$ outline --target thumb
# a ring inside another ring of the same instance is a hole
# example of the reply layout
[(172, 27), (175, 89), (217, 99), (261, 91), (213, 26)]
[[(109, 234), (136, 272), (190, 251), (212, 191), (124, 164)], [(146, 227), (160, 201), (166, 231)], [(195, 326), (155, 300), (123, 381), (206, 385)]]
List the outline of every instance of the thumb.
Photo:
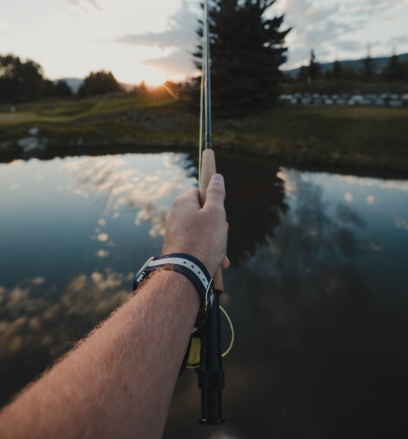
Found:
[(211, 179), (207, 188), (206, 197), (205, 207), (210, 207), (208, 206), (214, 207), (218, 206), (224, 208), (225, 190), (224, 179), (221, 174), (214, 174)]

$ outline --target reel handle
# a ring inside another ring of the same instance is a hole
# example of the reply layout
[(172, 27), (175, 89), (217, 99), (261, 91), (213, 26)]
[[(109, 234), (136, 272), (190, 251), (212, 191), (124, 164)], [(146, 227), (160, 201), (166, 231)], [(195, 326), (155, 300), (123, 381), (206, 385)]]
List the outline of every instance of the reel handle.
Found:
[[(212, 176), (216, 173), (216, 167), (214, 151), (211, 149), (204, 149), (202, 156), (202, 162), (201, 175), (199, 185), (201, 205), (204, 205), (206, 198), (206, 191)], [(221, 267), (220, 269), (219, 267), (214, 276), (215, 288), (219, 293), (223, 293), (224, 289)]]

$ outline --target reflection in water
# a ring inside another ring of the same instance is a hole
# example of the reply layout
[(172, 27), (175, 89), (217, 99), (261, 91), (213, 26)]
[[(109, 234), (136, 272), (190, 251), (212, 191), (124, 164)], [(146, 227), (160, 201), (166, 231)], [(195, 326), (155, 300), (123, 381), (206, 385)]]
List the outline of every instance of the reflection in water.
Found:
[[(405, 347), (408, 334), (406, 250), (408, 243), (408, 185), (404, 182), (294, 171), (268, 163), (243, 162), (227, 156), (219, 158), (218, 169), (225, 175), (227, 187), (227, 212), (230, 225), (229, 254), (233, 267), (225, 272), (226, 292), (222, 298), (234, 323), (237, 343), (225, 362), (228, 388), (224, 391), (226, 426), (204, 429), (195, 422), (199, 412), (199, 394), (194, 373), (187, 373), (178, 382), (164, 438), (218, 438), (222, 432), (238, 438), (292, 438), (405, 437), (405, 393), (408, 388), (408, 357)], [(0, 193), (2, 197), (0, 228), (7, 232), (0, 235), (0, 263), (4, 269), (0, 282), (0, 403), (5, 403), (12, 394), (34, 378), (129, 296), (133, 272), (150, 256), (160, 251), (165, 217), (176, 195), (196, 184), (193, 158), (184, 154), (85, 157), (45, 162), (32, 161), (2, 168), (0, 174)], [(21, 190), (9, 192), (10, 184), (19, 185)]]
[[(233, 266), (237, 266), (251, 257), (261, 245), (265, 244), (268, 237), (272, 237), (274, 228), (280, 224), (280, 215), (286, 212), (287, 207), (284, 201), (284, 192), (283, 181), (278, 175), (279, 168), (271, 163), (261, 167), (259, 162), (244, 161), (221, 155), (217, 157), (217, 171), (225, 176), (227, 194), (225, 205), (227, 213), (227, 219), (230, 225), (228, 248), (228, 256)], [(190, 161), (194, 163), (194, 158), (190, 156)]]
[[(69, 172), (72, 182), (69, 189), (73, 192), (86, 198), (91, 194), (98, 194), (102, 195), (106, 213), (123, 209), (138, 211), (135, 221), (136, 226), (144, 221), (154, 224), (149, 233), (153, 237), (164, 236), (164, 222), (171, 206), (165, 199), (170, 197), (173, 199), (176, 192), (181, 193), (190, 188), (194, 183), (194, 179), (188, 177), (185, 170), (188, 166), (183, 155), (165, 154), (163, 158), (164, 169), (156, 170), (152, 173), (139, 168), (129, 168), (126, 159), (111, 156), (103, 157), (88, 157), (70, 161), (63, 166)], [(96, 238), (100, 241), (107, 241), (108, 235), (102, 233)], [(104, 226), (106, 221), (102, 217), (97, 224)], [(119, 212), (115, 212), (112, 217), (119, 218)]]
[[(333, 199), (325, 193), (325, 186), (308, 180), (307, 176), (294, 171), (285, 171), (279, 174), (285, 181), (288, 207), (271, 239), (246, 263), (226, 274), (226, 289), (230, 294), (229, 310), (238, 334), (233, 354), (224, 361), (228, 376), (224, 400), (229, 423), (221, 429), (227, 434), (253, 438), (276, 437), (284, 438), (303, 437), (307, 438), (388, 437), (391, 424), (394, 430), (392, 437), (405, 437), (404, 393), (408, 386), (408, 356), (404, 347), (408, 336), (407, 308), (397, 303), (388, 304), (375, 293), (387, 291), (383, 286), (394, 287), (383, 276), (370, 272), (371, 279), (364, 276), (360, 264), (370, 258), (370, 241), (374, 239), (369, 229), (370, 217), (363, 216), (341, 197)], [(206, 438), (206, 434), (191, 423), (182, 430), (189, 413), (192, 417), (200, 411), (193, 382), (179, 384), (165, 437), (183, 437)], [(399, 279), (394, 285), (403, 285)]]
[[(72, 278), (62, 291), (57, 292), (59, 297), (55, 301), (55, 287), (43, 289), (44, 278), (36, 278), (22, 282), (11, 290), (0, 286), (0, 350), (1, 354), (0, 371), (0, 404), (6, 402), (9, 396), (34, 378), (36, 374), (42, 372), (45, 366), (63, 354), (80, 338), (94, 327), (96, 323), (102, 320), (129, 296), (129, 285), (133, 278), (132, 272), (126, 275), (105, 270), (105, 273), (94, 272), (89, 275), (82, 274)], [(11, 372), (18, 363), (18, 375)]]

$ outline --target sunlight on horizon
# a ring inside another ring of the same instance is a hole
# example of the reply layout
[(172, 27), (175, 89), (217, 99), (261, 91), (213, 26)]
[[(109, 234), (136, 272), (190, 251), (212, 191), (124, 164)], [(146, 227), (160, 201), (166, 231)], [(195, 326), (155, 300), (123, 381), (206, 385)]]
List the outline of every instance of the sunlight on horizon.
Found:
[(143, 79), (147, 85), (154, 86), (158, 86), (165, 83), (167, 79), (167, 74), (164, 70), (156, 68), (150, 67), (149, 68), (149, 73), (144, 75)]
[(149, 86), (153, 86), (155, 87), (165, 83), (168, 78), (168, 73), (161, 69), (154, 67), (139, 64), (134, 66), (134, 68), (130, 69), (126, 69), (121, 68), (115, 76), (118, 81), (123, 82), (129, 84), (139, 84), (143, 81)]

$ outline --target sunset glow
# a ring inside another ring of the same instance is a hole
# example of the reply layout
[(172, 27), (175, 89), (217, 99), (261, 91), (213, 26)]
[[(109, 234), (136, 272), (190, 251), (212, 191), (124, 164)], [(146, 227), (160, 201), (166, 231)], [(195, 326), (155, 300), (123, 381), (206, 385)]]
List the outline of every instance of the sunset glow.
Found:
[(166, 72), (160, 69), (154, 68), (150, 68), (147, 70), (149, 70), (145, 75), (144, 80), (147, 85), (154, 86), (158, 86), (166, 82), (167, 78), (167, 76)]

